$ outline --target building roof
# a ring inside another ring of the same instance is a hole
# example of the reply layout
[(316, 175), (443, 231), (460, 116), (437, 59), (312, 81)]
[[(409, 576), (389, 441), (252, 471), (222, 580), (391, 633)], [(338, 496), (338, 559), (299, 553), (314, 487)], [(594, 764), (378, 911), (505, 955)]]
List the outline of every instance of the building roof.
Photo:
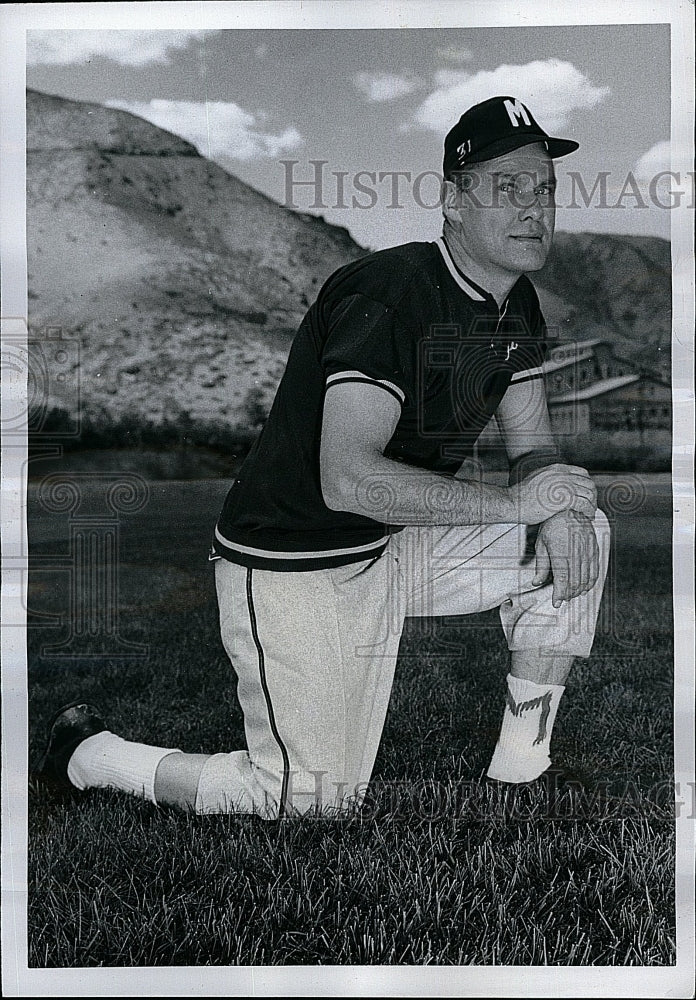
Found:
[(542, 371), (546, 374), (569, 366), (592, 357), (591, 353), (583, 353), (561, 360), (548, 360), (542, 363)]
[(641, 376), (634, 374), (619, 376), (597, 381), (582, 389), (568, 392), (552, 397), (548, 401), (550, 405), (565, 403), (573, 403), (593, 398), (616, 389), (632, 384), (640, 380)]
[(601, 344), (611, 343), (604, 338), (595, 338), (579, 342), (571, 341), (557, 343), (551, 348), (550, 355), (552, 356), (555, 351), (574, 349), (578, 352), (588, 350)]

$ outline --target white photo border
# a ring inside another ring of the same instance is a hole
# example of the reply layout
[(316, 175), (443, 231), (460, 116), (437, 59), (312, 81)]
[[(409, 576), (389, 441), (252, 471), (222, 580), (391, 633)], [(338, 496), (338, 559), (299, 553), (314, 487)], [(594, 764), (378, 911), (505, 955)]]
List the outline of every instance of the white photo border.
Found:
[[(561, 968), (535, 967), (229, 967), (70, 969), (27, 968), (27, 766), (25, 753), (27, 734), (26, 631), (16, 626), (2, 631), (2, 983), (6, 996), (121, 996), (125, 995), (194, 996), (321, 996), (605, 996), (620, 997), (691, 996), (694, 966), (694, 851), (696, 827), (692, 810), (682, 809), (677, 820), (677, 964), (665, 968), (605, 967)], [(694, 168), (694, 6), (687, 0), (609, 0), (582, 5), (575, 0), (466, 0), (462, 2), (317, 0), (237, 1), (230, 3), (121, 3), (7, 4), (0, 14), (2, 80), (0, 94), (2, 105), (0, 189), (3, 336), (15, 334), (27, 317), (25, 202), (25, 32), (29, 29), (275, 28), (279, 29), (479, 27), (670, 23), (671, 31), (672, 170), (687, 176)], [(672, 212), (673, 400), (674, 404), (673, 489), (673, 570), (675, 629), (675, 779), (684, 790), (694, 781), (694, 340), (694, 213), (687, 208)], [(26, 549), (25, 496), (26, 444), (2, 440), (2, 611), (21, 622), (26, 604)], [(2, 397), (3, 419), (27, 389), (3, 374)]]

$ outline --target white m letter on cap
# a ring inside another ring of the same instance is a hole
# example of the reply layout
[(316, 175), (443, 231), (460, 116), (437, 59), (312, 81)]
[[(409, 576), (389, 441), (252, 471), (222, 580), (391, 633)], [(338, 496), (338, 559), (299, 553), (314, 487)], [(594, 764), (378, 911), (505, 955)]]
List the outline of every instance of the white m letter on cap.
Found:
[(519, 100), (513, 102), (505, 99), (504, 104), (512, 125), (516, 127), (520, 125), (520, 118), (527, 126), (532, 125), (527, 110)]

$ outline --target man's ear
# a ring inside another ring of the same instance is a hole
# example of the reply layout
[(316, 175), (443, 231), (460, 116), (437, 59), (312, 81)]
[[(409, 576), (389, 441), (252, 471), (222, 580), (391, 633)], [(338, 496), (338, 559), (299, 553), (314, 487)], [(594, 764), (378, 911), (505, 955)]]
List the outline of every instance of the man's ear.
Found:
[(456, 227), (460, 226), (462, 222), (462, 216), (463, 210), (461, 185), (455, 181), (443, 179), (441, 190), (441, 199), (443, 216), (450, 224)]

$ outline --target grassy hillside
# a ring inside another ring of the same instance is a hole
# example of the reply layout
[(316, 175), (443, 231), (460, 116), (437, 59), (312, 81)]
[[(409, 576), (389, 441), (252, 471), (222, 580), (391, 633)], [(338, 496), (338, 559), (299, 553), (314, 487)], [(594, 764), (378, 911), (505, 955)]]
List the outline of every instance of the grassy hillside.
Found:
[[(27, 99), (29, 321), (36, 337), (53, 328), (80, 342), (79, 379), (83, 402), (83, 425), (102, 431), (128, 418), (136, 424), (157, 426), (207, 420), (223, 430), (249, 423), (249, 410), (268, 403), (282, 371), (290, 339), (320, 284), (334, 269), (363, 252), (344, 230), (284, 209), (201, 156), (188, 143), (125, 112), (30, 92)], [(74, 409), (75, 397), (54, 380), (50, 384), (49, 410)]]
[(671, 334), (671, 266), (670, 243), (655, 237), (619, 236), (586, 233), (574, 234), (560, 232), (556, 234), (553, 247), (545, 267), (533, 276), (548, 324), (563, 339), (581, 340), (597, 337), (611, 341), (618, 355), (636, 362), (652, 373), (670, 380)]

